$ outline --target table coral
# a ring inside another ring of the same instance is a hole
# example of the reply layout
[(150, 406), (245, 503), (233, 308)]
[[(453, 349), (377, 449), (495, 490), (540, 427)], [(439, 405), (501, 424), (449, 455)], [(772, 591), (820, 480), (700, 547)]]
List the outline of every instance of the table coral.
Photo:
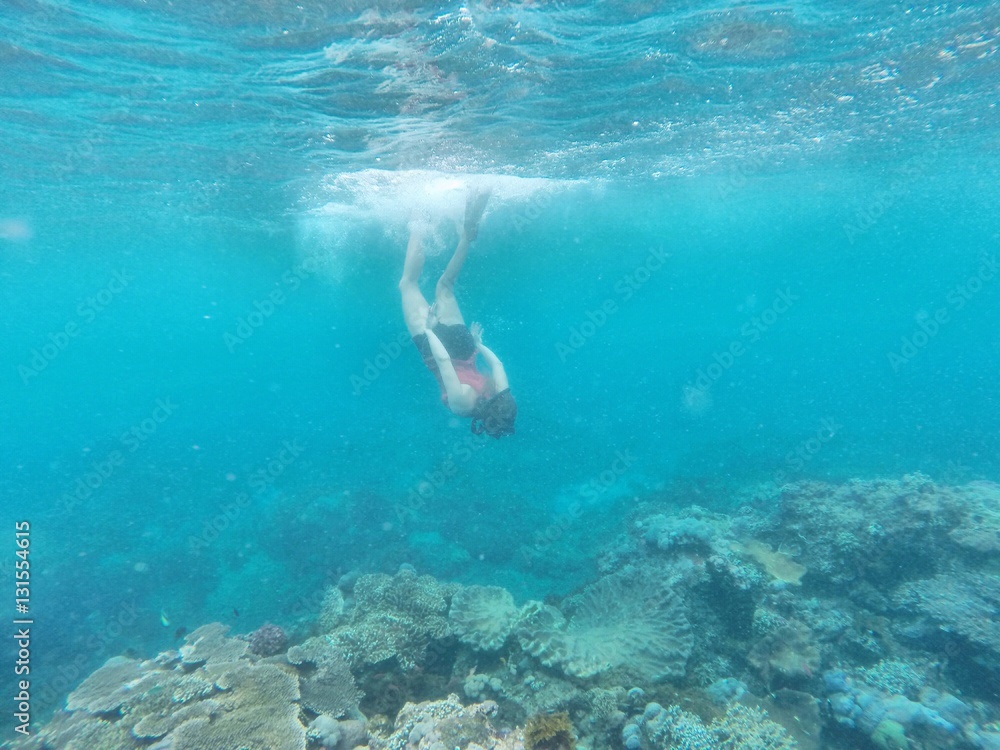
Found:
[(235, 661), (242, 657), (249, 648), (249, 643), (244, 640), (229, 638), (225, 637), (230, 628), (220, 623), (211, 623), (200, 627), (186, 636), (184, 645), (179, 649), (182, 660), (186, 664), (192, 665), (206, 663), (225, 663)]
[[(67, 710), (57, 714), (50, 723), (39, 728), (35, 737), (14, 745), (19, 750), (154, 750), (306, 750), (305, 728), (299, 720), (299, 675), (292, 667), (263, 663), (247, 651), (247, 642), (225, 636), (226, 626), (215, 623), (191, 633), (185, 646), (193, 663), (181, 662), (173, 652), (144, 662), (115, 656), (93, 673), (67, 698)], [(220, 661), (220, 655), (240, 655), (228, 661)]]
[(325, 635), (309, 639), (302, 644), (288, 649), (287, 657), (289, 662), (296, 665), (308, 663), (315, 667), (315, 671), (300, 680), (302, 704), (318, 714), (325, 714), (335, 719), (358, 716), (358, 707), (363, 695), (358, 689), (345, 660), (335, 645)]
[(305, 729), (299, 721), (299, 691), (296, 677), (273, 665), (266, 664), (254, 665), (245, 662), (234, 665), (219, 666), (216, 683), (222, 691), (216, 698), (225, 709), (212, 719), (198, 718), (185, 722), (171, 734), (170, 750), (231, 750), (236, 747), (245, 750), (302, 750), (305, 745)]

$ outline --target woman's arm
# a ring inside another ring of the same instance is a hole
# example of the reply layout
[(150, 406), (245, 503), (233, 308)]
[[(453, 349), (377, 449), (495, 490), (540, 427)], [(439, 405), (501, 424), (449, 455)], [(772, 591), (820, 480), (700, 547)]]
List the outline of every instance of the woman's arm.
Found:
[(491, 370), (497, 393), (499, 393), (509, 388), (509, 385), (505, 370), (501, 362), (491, 350), (483, 344), (480, 343), (477, 350), (481, 353)]
[(426, 332), (430, 348), (436, 362), (447, 395), (449, 408), (457, 414), (463, 415), (472, 411), (475, 405), (476, 393), (471, 387), (460, 382), (456, 373), (449, 354), (440, 340), (429, 327)]
[(509, 388), (508, 380), (503, 365), (499, 359), (492, 351), (482, 343), (482, 326), (477, 323), (473, 323), (470, 330), (476, 343), (478, 352), (482, 355), (490, 368), (497, 394)]

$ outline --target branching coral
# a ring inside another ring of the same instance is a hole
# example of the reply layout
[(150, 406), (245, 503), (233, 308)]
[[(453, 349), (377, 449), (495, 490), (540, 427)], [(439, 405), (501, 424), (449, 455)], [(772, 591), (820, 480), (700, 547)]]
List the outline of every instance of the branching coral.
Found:
[(353, 666), (378, 663), (395, 657), (403, 670), (412, 670), (422, 661), (428, 644), (432, 640), (446, 637), (452, 632), (447, 617), (449, 601), (457, 586), (438, 583), (432, 576), (417, 576), (411, 569), (403, 568), (394, 576), (379, 574), (361, 576), (354, 585), (355, 604), (350, 623), (335, 630), (331, 635), (333, 642)]
[(738, 703), (731, 704), (724, 715), (706, 725), (698, 717), (675, 706), (665, 708), (655, 703), (649, 703), (642, 715), (627, 723), (622, 731), (622, 739), (627, 750), (638, 750), (644, 748), (659, 750), (792, 750), (797, 745), (781, 725), (769, 719), (766, 712)]
[(373, 734), (369, 739), (369, 749), (374, 750), (437, 750), (444, 747), (450, 750), (518, 750), (524, 746), (520, 732), (507, 733), (495, 729), (490, 720), (497, 710), (497, 704), (490, 701), (463, 707), (456, 695), (450, 695), (446, 700), (414, 704), (409, 702), (400, 711), (391, 732), (383, 735)]

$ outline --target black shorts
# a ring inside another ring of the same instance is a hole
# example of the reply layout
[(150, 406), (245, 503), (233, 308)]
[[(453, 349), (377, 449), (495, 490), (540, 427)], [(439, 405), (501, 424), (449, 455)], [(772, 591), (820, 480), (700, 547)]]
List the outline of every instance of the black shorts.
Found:
[[(469, 329), (464, 324), (446, 324), (438, 323), (431, 329), (443, 344), (451, 359), (456, 360), (467, 360), (475, 355), (477, 349), (476, 344)], [(420, 334), (411, 338), (425, 361), (434, 362), (434, 357), (426, 334)]]

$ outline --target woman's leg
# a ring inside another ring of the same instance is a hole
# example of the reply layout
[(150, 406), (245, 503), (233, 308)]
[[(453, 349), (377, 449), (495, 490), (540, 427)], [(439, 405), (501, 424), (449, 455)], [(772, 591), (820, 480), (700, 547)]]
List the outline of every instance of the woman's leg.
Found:
[(411, 337), (415, 336), (424, 332), (429, 306), (419, 287), (419, 279), (422, 271), (424, 260), (424, 255), (422, 247), (422, 237), (419, 229), (411, 227), (402, 277), (399, 283), (404, 319)]
[(454, 286), (466, 259), (470, 242), (478, 235), (478, 225), (490, 196), (490, 191), (478, 191), (470, 194), (467, 200), (465, 218), (457, 246), (445, 270), (437, 282), (435, 293), (435, 309), (438, 321), (445, 324), (465, 324), (454, 293)]
[(465, 324), (454, 293), (454, 285), (467, 255), (469, 240), (463, 230), (453, 255), (446, 268), (436, 285), (435, 292), (435, 309), (437, 320), (444, 324)]

